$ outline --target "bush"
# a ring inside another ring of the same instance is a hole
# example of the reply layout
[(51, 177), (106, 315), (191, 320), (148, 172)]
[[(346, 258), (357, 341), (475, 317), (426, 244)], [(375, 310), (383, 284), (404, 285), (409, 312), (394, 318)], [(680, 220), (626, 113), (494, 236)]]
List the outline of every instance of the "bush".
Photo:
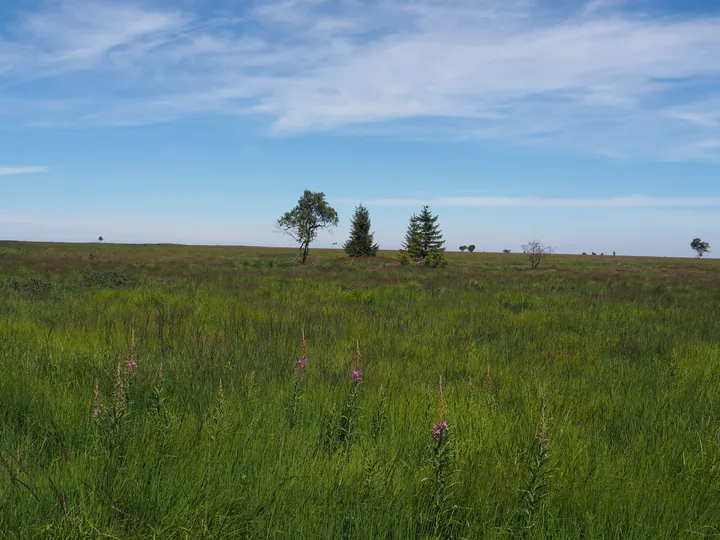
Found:
[(399, 260), (402, 265), (408, 265), (413, 263), (412, 259), (407, 251), (408, 250), (401, 250), (399, 253)]
[(42, 297), (51, 294), (55, 289), (55, 284), (50, 280), (34, 277), (25, 279), (9, 278), (4, 283), (0, 281), (0, 288), (4, 288), (11, 289), (19, 293), (26, 294), (31, 296)]
[(131, 287), (139, 285), (139, 281), (136, 276), (118, 271), (119, 270), (112, 270), (108, 271), (97, 271), (87, 275), (84, 277), (83, 281), (86, 286), (93, 287), (93, 286), (109, 288), (114, 288)]
[(443, 267), (447, 266), (447, 262), (442, 251), (430, 252), (424, 260), (425, 266), (432, 268), (436, 268)]

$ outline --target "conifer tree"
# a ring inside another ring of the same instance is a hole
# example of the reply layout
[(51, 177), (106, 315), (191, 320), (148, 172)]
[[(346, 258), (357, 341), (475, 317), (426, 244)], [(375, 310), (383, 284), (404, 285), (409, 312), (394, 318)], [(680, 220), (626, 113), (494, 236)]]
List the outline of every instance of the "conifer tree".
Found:
[(428, 206), (424, 206), (418, 218), (420, 226), (421, 247), (422, 257), (424, 260), (430, 253), (440, 253), (444, 252), (443, 244), (446, 243), (442, 239), (442, 234), (437, 223), (438, 216), (433, 216)]
[(422, 243), (419, 218), (414, 213), (410, 219), (409, 225), (402, 245), (403, 249), (402, 252), (406, 253), (412, 261), (416, 262), (423, 259), (424, 257), (422, 253)]
[(376, 256), (379, 246), (373, 243), (373, 233), (370, 232), (371, 227), (371, 223), (368, 209), (364, 205), (360, 204), (355, 210), (352, 220), (352, 229), (348, 241), (342, 246), (349, 257)]
[(414, 214), (411, 218), (407, 232), (403, 244), (403, 251), (401, 251), (401, 260), (407, 260), (408, 256), (414, 262), (423, 262), (427, 265), (432, 266), (443, 266), (447, 263), (444, 258), (444, 252), (442, 234), (437, 223), (438, 216), (433, 216), (428, 207), (424, 206), (419, 216)]

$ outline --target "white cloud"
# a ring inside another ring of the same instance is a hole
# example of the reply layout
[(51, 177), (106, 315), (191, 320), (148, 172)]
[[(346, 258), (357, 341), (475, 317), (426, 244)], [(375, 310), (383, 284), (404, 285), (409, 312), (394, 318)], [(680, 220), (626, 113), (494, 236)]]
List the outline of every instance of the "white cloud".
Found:
[[(501, 139), (513, 144), (543, 145), (595, 155), (667, 159), (715, 160), (715, 153), (687, 151), (708, 136), (696, 130), (718, 129), (717, 110), (707, 97), (720, 81), (720, 16), (667, 17), (630, 14), (619, 0), (596, 0), (562, 11), (531, 0), (483, 0), (442, 3), (435, 0), (388, 0), (384, 2), (297, 0), (270, 1), (248, 12), (213, 20), (178, 8), (150, 8), (142, 3), (59, 1), (44, 11), (27, 14), (16, 34), (0, 43), (0, 115), (35, 124), (90, 125), (138, 125), (203, 113), (269, 116), (275, 133), (282, 134), (372, 126), (406, 137), (406, 121), (432, 118), (446, 123), (438, 133), (433, 123), (411, 127), (420, 136)], [(43, 87), (39, 103), (17, 95), (2, 97), (2, 89), (41, 83), (47, 78), (74, 84)]]
[(37, 166), (23, 166), (21, 167), (0, 167), (0, 176), (5, 176), (27, 174), (38, 173), (47, 171), (47, 167)]
[[(720, 198), (660, 198), (640, 196), (600, 199), (541, 198), (525, 197), (464, 197), (429, 199), (380, 199), (366, 202), (365, 204), (375, 206), (408, 206), (418, 208), (424, 205), (428, 205), (432, 207), (494, 207), (535, 208), (642, 208), (691, 207), (720, 207)], [(341, 200), (336, 203), (351, 203), (355, 204), (360, 201), (350, 200)], [(717, 141), (717, 148), (720, 148), (720, 141)]]

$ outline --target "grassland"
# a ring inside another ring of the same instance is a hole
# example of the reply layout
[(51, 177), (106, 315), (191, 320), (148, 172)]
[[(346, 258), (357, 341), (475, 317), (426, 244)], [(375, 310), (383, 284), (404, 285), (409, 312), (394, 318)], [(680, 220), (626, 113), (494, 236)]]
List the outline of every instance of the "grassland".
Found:
[[(398, 267), (388, 252), (373, 260), (350, 261), (336, 251), (311, 251), (311, 265), (295, 266), (293, 252), (267, 249), (0, 243), (0, 537), (5, 538), (677, 538), (720, 537), (720, 262), (643, 258), (555, 256), (545, 267), (532, 272), (519, 255), (450, 254), (448, 269)], [(136, 343), (137, 373), (124, 373), (134, 328)], [(358, 342), (363, 383), (350, 382)], [(439, 442), (433, 438), (433, 424), (446, 419), (450, 429)], [(100, 416), (93, 421), (95, 378), (104, 403)], [(304, 328), (308, 367), (296, 367)]]

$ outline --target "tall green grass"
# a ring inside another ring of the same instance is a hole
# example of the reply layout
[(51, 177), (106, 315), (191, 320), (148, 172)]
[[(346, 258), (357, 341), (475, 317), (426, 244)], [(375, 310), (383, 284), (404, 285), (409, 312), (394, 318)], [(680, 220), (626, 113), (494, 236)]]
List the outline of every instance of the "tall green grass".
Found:
[[(402, 268), (386, 260), (351, 262), (329, 252), (316, 255), (310, 267), (296, 267), (287, 252), (177, 247), (44, 246), (0, 245), (0, 536), (10, 538), (480, 538), (692, 538), (720, 536), (720, 273), (716, 262), (555, 258), (549, 267), (531, 273), (517, 256), (473, 255), (451, 256), (448, 269)], [(121, 420), (110, 421), (118, 363), (123, 384), (131, 384)], [(122, 374), (135, 329), (138, 373), (127, 378)], [(99, 422), (92, 419), (95, 378), (104, 404)], [(432, 427), (444, 419), (450, 428), (439, 442)], [(300, 374), (296, 362), (305, 353), (308, 363)], [(362, 383), (350, 379), (360, 364)]]

